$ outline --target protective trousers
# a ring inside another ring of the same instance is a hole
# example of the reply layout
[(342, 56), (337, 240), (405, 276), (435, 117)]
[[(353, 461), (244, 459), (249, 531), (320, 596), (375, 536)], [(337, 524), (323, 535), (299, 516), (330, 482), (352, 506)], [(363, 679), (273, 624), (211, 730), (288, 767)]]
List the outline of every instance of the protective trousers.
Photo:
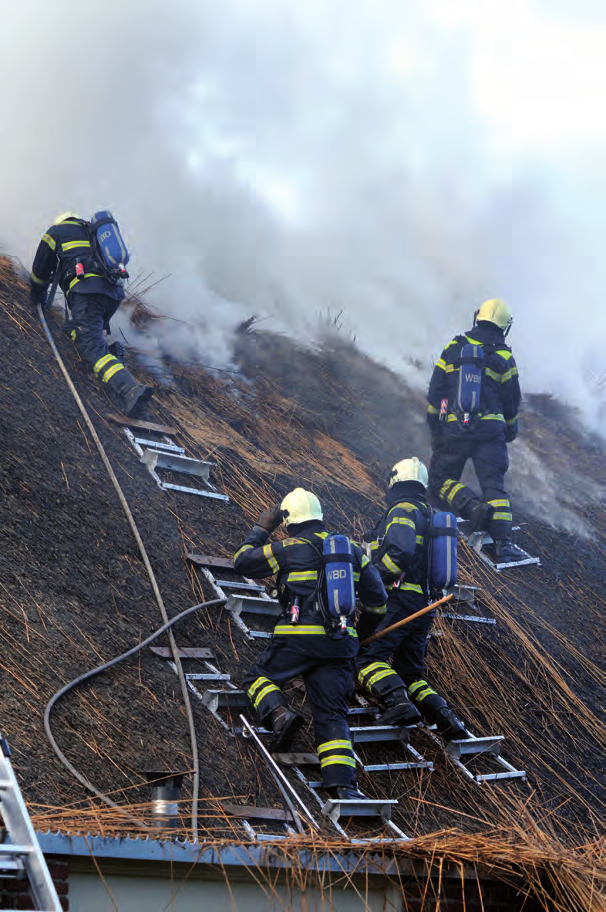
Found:
[(278, 705), (288, 705), (280, 687), (298, 675), (303, 678), (313, 717), (316, 747), (320, 759), (323, 784), (326, 789), (336, 786), (356, 786), (355, 762), (347, 716), (349, 701), (353, 691), (353, 673), (350, 659), (318, 659), (302, 653), (286, 636), (276, 638), (244, 678), (244, 688), (263, 722)]
[[(428, 638), (436, 613), (432, 611), (375, 641), (363, 650), (355, 660), (358, 681), (374, 696), (383, 700), (392, 692), (402, 687), (407, 687), (409, 697), (426, 719), (433, 723), (436, 712), (448, 706), (445, 700), (423, 679)], [(426, 605), (425, 597), (419, 593), (392, 590), (388, 599), (386, 616), (376, 628), (375, 633), (390, 626), (422, 609)]]
[[(354, 661), (358, 680), (372, 695), (383, 699), (388, 694), (395, 690), (409, 685), (422, 677), (424, 670), (428, 635), (435, 617), (435, 610), (389, 633), (362, 649)], [(374, 630), (377, 633), (422, 609), (427, 604), (424, 594), (390, 589), (385, 616)], [(388, 662), (393, 657), (393, 668)]]
[(480, 500), (473, 490), (459, 481), (467, 461), (471, 457), (482, 492), (482, 500), (494, 509), (487, 530), (494, 539), (505, 539), (511, 537), (512, 517), (510, 501), (504, 486), (504, 478), (509, 466), (508, 453), (503, 431), (491, 436), (480, 437), (470, 432), (457, 434), (445, 429), (441, 437), (435, 440), (429, 470), (429, 492), (434, 502), (440, 502), (446, 510), (455, 512), (464, 518), (471, 518), (471, 513)]
[(82, 357), (92, 368), (96, 376), (115, 393), (123, 396), (137, 383), (119, 359), (110, 353), (104, 337), (104, 329), (120, 303), (102, 294), (84, 294), (73, 291), (69, 297), (69, 306), (71, 313), (71, 322), (75, 327), (70, 334), (76, 343)]

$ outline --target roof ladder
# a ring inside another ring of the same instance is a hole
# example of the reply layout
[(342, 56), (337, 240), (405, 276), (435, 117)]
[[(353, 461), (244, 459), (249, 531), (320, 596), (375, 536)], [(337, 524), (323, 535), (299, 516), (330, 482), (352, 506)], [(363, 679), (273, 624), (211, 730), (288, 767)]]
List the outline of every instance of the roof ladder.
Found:
[[(465, 605), (477, 610), (475, 599), (476, 594), (480, 591), (479, 587), (467, 584), (457, 584), (450, 589), (444, 594), (453, 594), (453, 600), (450, 604)], [(460, 621), (470, 623), (476, 623), (492, 625), (496, 625), (497, 622), (495, 618), (478, 615), (460, 614), (456, 612), (452, 612), (442, 611), (440, 617), (452, 621)]]
[[(216, 598), (227, 599), (225, 607), (230, 612), (235, 623), (249, 639), (269, 639), (272, 635), (271, 631), (256, 630), (249, 628), (242, 618), (242, 613), (269, 617), (275, 620), (281, 615), (282, 609), (279, 602), (267, 595), (264, 586), (234, 571), (233, 563), (227, 559), (188, 553), (187, 558), (189, 562), (197, 566), (210, 584)], [(238, 576), (239, 580), (232, 580), (217, 578), (212, 570), (229, 571)]]
[(9, 759), (11, 754), (6, 740), (0, 737), (0, 813), (3, 823), (0, 827), (0, 878), (27, 878), (32, 898), (35, 904), (30, 911), (39, 910), (46, 912), (61, 912), (62, 907), (41, 850)]
[[(502, 563), (495, 562), (485, 550), (485, 546), (490, 546), (494, 544), (494, 540), (491, 535), (484, 531), (473, 532), (469, 534), (459, 526), (458, 531), (473, 551), (486, 563), (498, 572), (504, 570), (522, 566), (533, 565), (541, 566), (541, 560), (537, 557), (533, 557), (521, 548), (520, 550), (524, 556), (517, 561)], [(512, 526), (512, 531), (518, 531), (520, 526)]]
[[(110, 416), (111, 420), (121, 425), (126, 438), (161, 490), (166, 491), (171, 490), (223, 501), (229, 501), (229, 497), (216, 491), (210, 480), (210, 470), (216, 464), (187, 456), (184, 448), (175, 443), (176, 429), (136, 419), (121, 419), (117, 416)], [(198, 478), (204, 487), (194, 487), (181, 485), (166, 481), (158, 474), (160, 470)]]
[[(446, 742), (438, 736), (432, 728), (425, 728), (426, 732), (434, 741), (442, 746), (451, 760), (465, 776), (480, 784), (487, 782), (499, 781), (509, 779), (526, 779), (526, 772), (517, 769), (503, 758), (500, 753), (504, 736), (495, 735), (476, 737), (466, 729), (469, 739)], [(496, 761), (506, 772), (484, 773), (474, 773), (463, 761), (464, 757), (470, 761), (483, 755), (487, 759)]]

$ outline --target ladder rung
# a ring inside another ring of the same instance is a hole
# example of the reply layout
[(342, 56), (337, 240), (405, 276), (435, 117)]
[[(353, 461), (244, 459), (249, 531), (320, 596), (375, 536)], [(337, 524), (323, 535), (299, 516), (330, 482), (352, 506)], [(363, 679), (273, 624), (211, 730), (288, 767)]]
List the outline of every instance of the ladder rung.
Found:
[(520, 778), (526, 778), (526, 772), (521, 770), (514, 770), (514, 771), (502, 773), (476, 774), (475, 778), (478, 782)]
[(0, 873), (3, 877), (5, 876), (9, 877), (11, 876), (9, 872), (14, 872), (20, 875), (24, 870), (24, 864), (20, 861), (15, 861), (7, 859), (0, 859)]
[(431, 761), (421, 760), (422, 761), (401, 762), (367, 765), (362, 763), (362, 767), (365, 772), (386, 771), (397, 770), (420, 769), (428, 769), (433, 770), (433, 764)]
[(30, 854), (34, 851), (33, 847), (9, 844), (0, 844), (0, 860), (3, 855), (10, 856), (22, 856)]
[(350, 727), (353, 742), (358, 743), (378, 741), (387, 741), (391, 740), (406, 741), (408, 737), (407, 727), (403, 726), (387, 725), (379, 726)]
[(392, 806), (398, 804), (397, 800), (377, 800), (373, 799), (359, 800), (347, 800), (329, 799), (322, 808), (323, 813), (335, 822), (342, 816), (377, 816), (381, 817), (385, 820), (390, 820), (391, 814)]
[(184, 675), (187, 681), (230, 681), (231, 677), (230, 674), (224, 673), (188, 673)]
[(243, 612), (252, 614), (267, 615), (274, 617), (278, 617), (283, 613), (281, 605), (278, 601), (252, 596), (243, 595), (242, 594), (229, 594), (226, 609), (238, 614)]
[(265, 591), (265, 587), (254, 583), (246, 583), (226, 580), (216, 579), (215, 584), (225, 589), (228, 588), (242, 590), (250, 590), (260, 592)]
[(504, 739), (504, 736), (486, 736), (478, 738), (472, 738), (465, 740), (455, 740), (448, 742), (445, 746), (445, 752), (455, 759), (459, 759), (464, 755), (483, 753), (490, 753), (495, 756), (499, 756), (501, 743)]

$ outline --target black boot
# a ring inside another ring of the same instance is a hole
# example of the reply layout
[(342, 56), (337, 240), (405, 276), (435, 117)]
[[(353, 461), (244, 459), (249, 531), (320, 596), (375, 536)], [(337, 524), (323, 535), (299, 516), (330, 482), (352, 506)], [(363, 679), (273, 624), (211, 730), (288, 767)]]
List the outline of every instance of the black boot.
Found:
[(436, 726), (438, 732), (443, 736), (446, 741), (463, 740), (468, 739), (469, 736), (465, 729), (464, 723), (456, 717), (455, 713), (447, 706), (436, 711), (431, 720)]
[(500, 564), (517, 562), (528, 558), (528, 554), (507, 538), (494, 539), (494, 549), (495, 563)]
[(487, 531), (489, 522), (494, 512), (494, 508), (486, 503), (478, 501), (471, 510), (466, 510), (466, 518), (469, 523), (468, 529), (469, 533), (483, 531)]
[(304, 717), (300, 714), (283, 705), (279, 705), (273, 709), (269, 717), (274, 737), (272, 740), (272, 751), (276, 753), (289, 750), (296, 735), (304, 722)]
[(335, 786), (327, 788), (325, 790), (333, 800), (368, 800), (368, 797), (358, 790), (357, 784), (346, 786)]
[(400, 687), (386, 695), (385, 699), (386, 711), (380, 718), (379, 721), (382, 725), (393, 724), (412, 725), (418, 723), (421, 719), (421, 714), (418, 710), (411, 702), (404, 687)]
[(121, 406), (123, 413), (128, 417), (141, 417), (143, 413), (145, 404), (152, 398), (154, 392), (153, 387), (138, 383), (122, 396), (123, 403)]
[[(141, 417), (144, 405), (150, 400), (154, 392), (153, 387), (138, 383), (125, 367), (121, 366), (110, 377), (107, 381), (101, 379), (106, 382), (112, 394), (118, 398), (122, 412), (128, 417)], [(110, 360), (110, 370), (120, 363), (115, 359), (113, 366)]]

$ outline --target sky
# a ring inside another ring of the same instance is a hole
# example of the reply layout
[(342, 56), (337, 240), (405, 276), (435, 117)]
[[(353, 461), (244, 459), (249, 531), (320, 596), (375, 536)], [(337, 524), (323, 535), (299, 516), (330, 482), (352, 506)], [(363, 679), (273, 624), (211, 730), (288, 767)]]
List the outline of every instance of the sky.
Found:
[(30, 263), (40, 236), (57, 213), (69, 208), (87, 216), (100, 207), (114, 210), (133, 253), (132, 274), (164, 280), (149, 293), (152, 304), (172, 317), (138, 344), (190, 360), (228, 367), (234, 326), (254, 312), (266, 326), (309, 342), (334, 315), (364, 350), (418, 384), (425, 384), (443, 345), (456, 333), (470, 328), (473, 313), (485, 297), (505, 297), (515, 314), (511, 340), (526, 392), (552, 392), (580, 409), (588, 423), (606, 433), (605, 307), (606, 151), (606, 6), (590, 0), (337, 0), (240, 0), (106, 1), (103, 8), (70, 0), (0, 0), (0, 78), (3, 88), (0, 145), (0, 248)]

